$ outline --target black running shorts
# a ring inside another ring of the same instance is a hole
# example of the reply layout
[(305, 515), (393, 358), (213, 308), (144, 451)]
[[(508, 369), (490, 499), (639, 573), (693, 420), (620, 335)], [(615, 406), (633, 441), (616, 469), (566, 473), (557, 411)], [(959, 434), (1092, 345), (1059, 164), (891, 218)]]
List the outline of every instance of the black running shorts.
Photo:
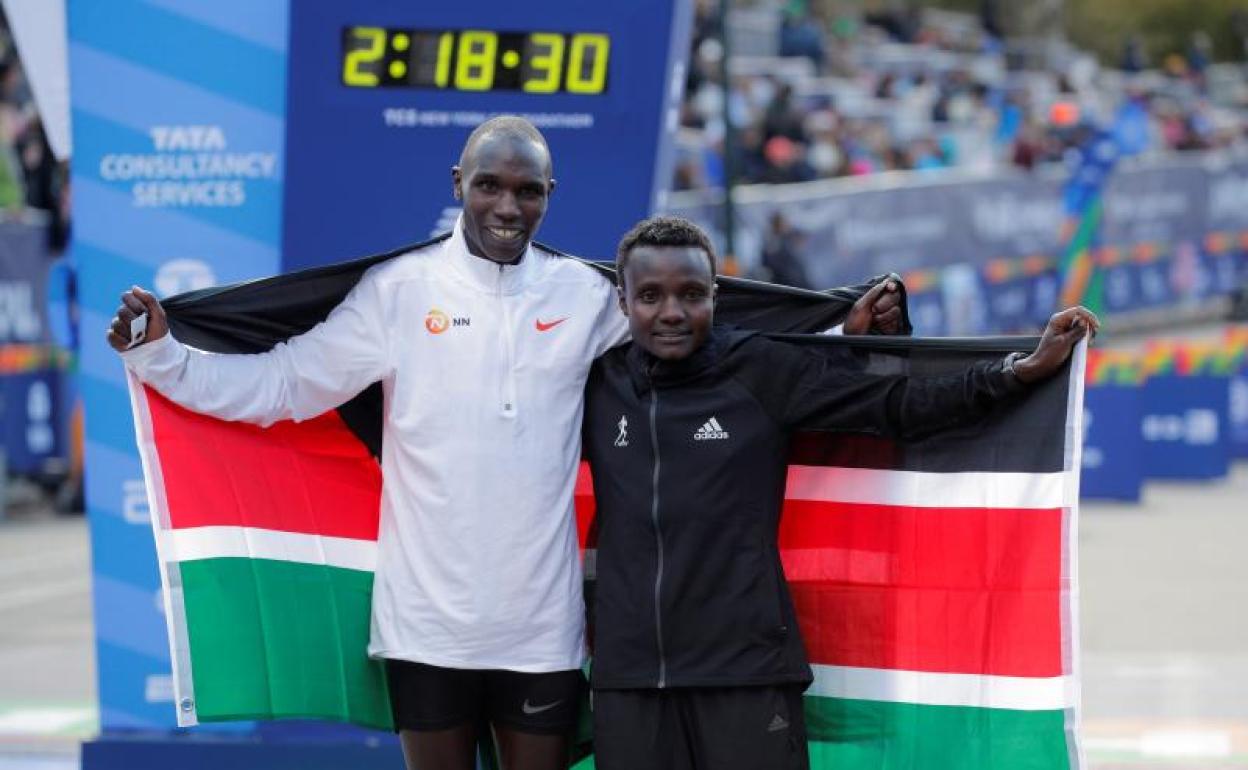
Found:
[(592, 699), (596, 768), (603, 770), (809, 770), (802, 697), (803, 685), (623, 690), (594, 690)]
[(583, 673), (579, 670), (538, 673), (526, 673), (501, 670), (478, 670), (443, 668), (408, 661), (386, 660), (386, 673), (395, 730), (437, 731), (486, 720), (492, 724), (527, 733), (560, 734), (571, 732), (580, 714), (580, 699), (586, 685)]

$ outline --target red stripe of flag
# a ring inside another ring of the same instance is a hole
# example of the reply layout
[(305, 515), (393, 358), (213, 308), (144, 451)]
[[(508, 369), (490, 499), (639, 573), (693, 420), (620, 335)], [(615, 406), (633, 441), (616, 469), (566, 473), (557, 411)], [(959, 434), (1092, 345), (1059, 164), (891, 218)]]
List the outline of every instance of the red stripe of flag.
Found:
[(1047, 677), (1062, 675), (1061, 628), (1061, 509), (922, 508), (787, 500), (780, 533), (781, 552), (811, 662), (833, 665), (995, 675)]
[(368, 540), (377, 540), (381, 483), (380, 466), (357, 437), (347, 427), (335, 410), (301, 423), (282, 421), (267, 428), (200, 415), (177, 406), (147, 386), (146, 395), (173, 529), (204, 526), (240, 526)]
[[(811, 661), (827, 665), (1027, 677), (1049, 677), (1063, 675), (1061, 644), (1062, 539), (1063, 513), (1060, 509), (936, 508), (789, 500), (785, 503), (780, 532), (781, 555)], [(577, 516), (583, 544), (594, 510), (591, 480), (583, 463), (577, 482)]]
[(582, 547), (592, 547), (597, 544), (590, 541), (589, 535), (591, 526), (596, 508), (596, 504), (593, 495), (592, 473), (587, 462), (581, 461), (579, 465), (574, 496), (575, 511), (577, 519), (578, 539)]

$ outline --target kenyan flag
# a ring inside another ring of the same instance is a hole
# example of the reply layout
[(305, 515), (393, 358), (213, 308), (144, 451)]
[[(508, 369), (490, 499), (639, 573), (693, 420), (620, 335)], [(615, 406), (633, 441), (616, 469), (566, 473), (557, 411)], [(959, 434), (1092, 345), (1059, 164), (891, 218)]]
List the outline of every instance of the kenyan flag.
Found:
[(169, 628), (179, 726), (205, 721), (315, 717), (386, 729), (392, 726), (382, 666), (366, 657), (379, 516), (381, 473), (377, 461), (334, 411), (304, 423), (281, 422), (267, 428), (218, 420), (185, 410), (132, 379), (131, 391), (152, 511)]
[[(1080, 768), (1075, 553), (1084, 352), (1081, 344), (1066, 372), (1031, 390), (1023, 400), (998, 407), (986, 421), (907, 443), (822, 432), (797, 436), (792, 447), (779, 546), (815, 679), (805, 696), (812, 767), (833, 770), (1051, 770)], [(994, 359), (1019, 347), (1019, 340), (843, 339), (812, 337), (807, 344), (861, 346), (873, 351), (872, 369), (934, 375), (956, 371), (978, 359)], [(584, 539), (594, 507), (588, 472), (579, 485), (578, 511)]]
[[(816, 677), (807, 701), (813, 764), (829, 768), (1079, 768), (1074, 549), (1083, 349), (1068, 371), (993, 414), (986, 422), (902, 445), (828, 433), (804, 435), (794, 444), (781, 538), (782, 554)], [(240, 719), (324, 718), (388, 730), (390, 719), (382, 669), (366, 656), (380, 493), (380, 394), (375, 386), (341, 408), (304, 423), (281, 422), (264, 429), (189, 413), (132, 379), (131, 392), (164, 585), (179, 724)], [(305, 330), (326, 316), (366, 268), (395, 254), (178, 297), (165, 303), (175, 336), (187, 343), (214, 352), (255, 352)], [(722, 278), (717, 319), (771, 331), (810, 332), (838, 322), (864, 287), (824, 295)], [(807, 337), (806, 344), (869, 346), (875, 367), (933, 374), (1035, 345), (1035, 339), (956, 341)], [(584, 534), (594, 507), (587, 473), (583, 472), (576, 503)]]

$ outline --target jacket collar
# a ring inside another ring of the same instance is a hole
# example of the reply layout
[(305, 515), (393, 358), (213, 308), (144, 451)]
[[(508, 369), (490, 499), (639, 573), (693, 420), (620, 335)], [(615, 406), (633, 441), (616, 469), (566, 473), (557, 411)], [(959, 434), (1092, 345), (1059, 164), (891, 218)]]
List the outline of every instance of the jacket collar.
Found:
[(635, 341), (630, 343), (626, 354), (629, 374), (635, 389), (639, 395), (646, 393), (653, 387), (662, 388), (693, 380), (714, 369), (719, 362), (725, 349), (725, 339), (718, 327), (713, 327), (704, 344), (689, 357), (676, 361), (669, 361), (656, 358)]
[(526, 247), (517, 263), (501, 265), (485, 258), (475, 256), (469, 249), (463, 233), (462, 214), (457, 220), (454, 228), (444, 247), (451, 263), (459, 274), (470, 283), (484, 291), (492, 293), (515, 294), (527, 286), (536, 268), (537, 256), (531, 242)]

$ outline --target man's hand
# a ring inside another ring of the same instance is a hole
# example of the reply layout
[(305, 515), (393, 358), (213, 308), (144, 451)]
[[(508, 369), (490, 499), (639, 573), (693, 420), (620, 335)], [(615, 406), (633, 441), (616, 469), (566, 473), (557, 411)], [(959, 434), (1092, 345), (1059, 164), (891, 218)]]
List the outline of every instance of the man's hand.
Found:
[(1089, 333), (1094, 337), (1099, 328), (1099, 320), (1095, 314), (1079, 305), (1054, 314), (1047, 324), (1038, 347), (1032, 354), (1015, 362), (1014, 371), (1020, 381), (1026, 383), (1036, 382), (1054, 374), (1068, 358), (1074, 346)]
[(882, 281), (873, 287), (855, 302), (843, 324), (843, 333), (849, 335), (861, 335), (873, 332), (879, 334), (893, 335), (901, 332), (902, 324), (901, 291), (897, 282), (891, 279)]
[(125, 351), (130, 347), (131, 335), (131, 322), (144, 312), (148, 316), (145, 339), (140, 345), (162, 337), (169, 332), (165, 313), (156, 297), (144, 289), (136, 286), (121, 295), (122, 303), (107, 332), (107, 340), (110, 346), (119, 352)]

